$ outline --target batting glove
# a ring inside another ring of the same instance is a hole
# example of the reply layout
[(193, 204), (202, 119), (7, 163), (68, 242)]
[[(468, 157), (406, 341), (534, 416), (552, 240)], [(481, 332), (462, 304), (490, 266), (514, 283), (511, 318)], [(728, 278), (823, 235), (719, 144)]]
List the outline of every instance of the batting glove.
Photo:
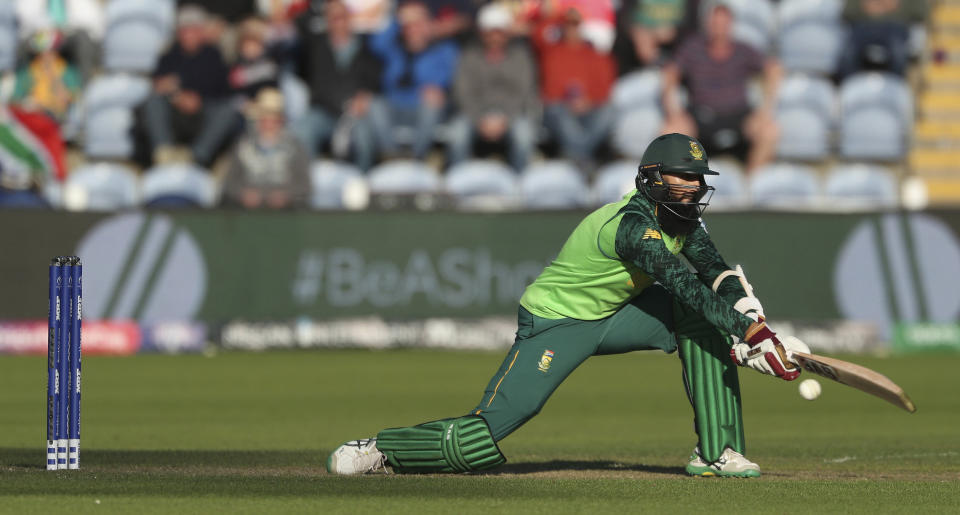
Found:
[[(737, 365), (751, 368), (765, 374), (772, 375), (788, 381), (796, 380), (802, 370), (788, 359), (788, 352), (774, 332), (773, 333), (762, 319), (749, 327), (747, 334), (746, 342), (735, 344), (730, 351), (731, 357)], [(791, 350), (804, 352), (804, 349), (797, 348)], [(805, 347), (799, 340), (794, 340), (798, 342)]]

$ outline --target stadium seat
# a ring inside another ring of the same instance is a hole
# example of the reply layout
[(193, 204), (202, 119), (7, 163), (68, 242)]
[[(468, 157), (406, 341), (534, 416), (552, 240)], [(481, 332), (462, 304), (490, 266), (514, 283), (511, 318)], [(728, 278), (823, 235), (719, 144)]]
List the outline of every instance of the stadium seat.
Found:
[(779, 88), (776, 117), (781, 133), (778, 143), (777, 153), (780, 158), (799, 160), (818, 160), (826, 158), (830, 153), (831, 132), (836, 109), (836, 95), (833, 87), (827, 80), (796, 74), (785, 79)]
[(328, 160), (318, 160), (313, 163), (310, 169), (312, 190), (310, 200), (310, 207), (314, 209), (343, 209), (347, 207), (345, 200), (345, 192), (354, 185), (363, 185), (361, 192), (365, 194), (366, 190), (365, 180), (361, 171), (352, 165), (344, 162)]
[(589, 190), (581, 173), (571, 163), (561, 160), (552, 160), (530, 164), (521, 174), (521, 193), (525, 208), (534, 210), (579, 208), (587, 205)]
[(594, 205), (602, 205), (620, 201), (625, 194), (636, 188), (635, 181), (638, 171), (638, 161), (632, 160), (622, 160), (602, 166), (597, 172), (591, 192), (591, 200)]
[(86, 165), (73, 170), (69, 175), (64, 186), (63, 195), (64, 208), (74, 211), (108, 211), (135, 207), (139, 201), (139, 187), (137, 177), (133, 171), (122, 165), (107, 163)]
[(150, 169), (144, 175), (141, 182), (142, 204), (147, 207), (160, 208), (195, 207), (210, 208), (216, 204), (218, 195), (218, 186), (209, 171), (191, 164), (169, 164)]
[(827, 178), (824, 192), (826, 199), (833, 205), (856, 207), (881, 207), (886, 208), (898, 206), (898, 184), (891, 172), (881, 167), (864, 164), (847, 164), (837, 166), (831, 170)]
[(120, 73), (95, 78), (84, 92), (82, 103), (83, 116), (84, 152), (90, 156), (97, 158), (127, 158), (132, 154), (134, 145), (130, 131), (134, 122), (133, 109), (144, 101), (151, 91), (150, 81), (145, 78), (133, 75)]
[(132, 155), (134, 147), (133, 137), (130, 133), (134, 123), (134, 117), (131, 109), (120, 107), (111, 107), (87, 113), (84, 124), (84, 153), (90, 157), (107, 159), (111, 158), (124, 159)]
[(0, 189), (0, 209), (25, 209), (48, 208), (51, 206), (45, 198), (33, 191), (25, 190), (12, 190)]
[(628, 158), (639, 159), (650, 142), (660, 134), (663, 120), (659, 106), (650, 106), (646, 107), (637, 107), (619, 115), (614, 125), (611, 136), (611, 144), (614, 150), (621, 155)]
[(383, 163), (370, 170), (368, 178), (371, 193), (404, 194), (432, 192), (439, 191), (441, 184), (440, 177), (426, 163), (415, 160), (396, 160)]
[(733, 159), (711, 159), (709, 163), (710, 169), (717, 171), (719, 175), (706, 176), (706, 183), (715, 189), (710, 201), (710, 209), (734, 209), (746, 207), (749, 202), (749, 194), (744, 173), (739, 163)]
[(174, 13), (174, 5), (172, 1), (164, 0), (113, 0), (108, 4), (105, 12), (107, 21), (103, 44), (103, 61), (106, 69), (151, 73), (156, 65), (159, 56), (166, 45), (173, 27)]
[(660, 105), (661, 89), (661, 76), (658, 69), (646, 69), (629, 73), (619, 78), (614, 85), (611, 94), (611, 101), (618, 111), (639, 107), (648, 107)]
[(14, 69), (16, 64), (18, 35), (15, 5), (14, 1), (0, 1), (0, 73)]
[(145, 101), (151, 91), (151, 83), (147, 78), (140, 76), (125, 73), (97, 76), (85, 89), (83, 95), (83, 105), (85, 110), (95, 110), (110, 107), (134, 107)]
[(819, 200), (819, 191), (818, 182), (814, 172), (809, 167), (798, 165), (782, 163), (766, 166), (756, 171), (750, 183), (750, 192), (753, 205), (761, 207), (790, 209), (814, 206)]
[(867, 72), (854, 75), (843, 82), (840, 91), (840, 152), (847, 159), (888, 161), (902, 159), (907, 153), (909, 132), (912, 126), (913, 104), (910, 89), (902, 77), (880, 72)]
[[(729, 0), (725, 2), (734, 11), (734, 34), (735, 38), (754, 47), (758, 50), (769, 53), (773, 46), (772, 36), (776, 26), (776, 14), (772, 2), (768, 0)], [(701, 19), (706, 20), (706, 15), (716, 2), (701, 2)]]
[(786, 70), (830, 75), (835, 71), (845, 37), (845, 31), (841, 18), (843, 4), (842, 0), (785, 0), (779, 5), (779, 44), (781, 60)]
[(512, 169), (500, 161), (490, 160), (468, 160), (452, 166), (447, 172), (445, 182), (445, 189), (455, 197), (460, 207), (472, 209), (499, 209), (516, 206), (519, 196), (519, 182), (517, 176)]

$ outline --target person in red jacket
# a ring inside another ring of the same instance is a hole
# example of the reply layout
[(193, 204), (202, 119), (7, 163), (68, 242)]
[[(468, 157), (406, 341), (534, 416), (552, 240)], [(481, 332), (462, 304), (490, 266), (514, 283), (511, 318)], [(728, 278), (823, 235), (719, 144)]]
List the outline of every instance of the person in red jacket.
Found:
[(581, 30), (582, 14), (573, 6), (556, 16), (548, 6), (540, 12), (540, 18), (531, 35), (538, 52), (541, 77), (541, 93), (544, 106), (544, 123), (559, 143), (563, 156), (582, 163), (590, 161), (597, 147), (607, 135), (614, 121), (614, 113), (607, 101), (616, 75), (615, 64), (610, 56), (598, 52), (582, 37)]

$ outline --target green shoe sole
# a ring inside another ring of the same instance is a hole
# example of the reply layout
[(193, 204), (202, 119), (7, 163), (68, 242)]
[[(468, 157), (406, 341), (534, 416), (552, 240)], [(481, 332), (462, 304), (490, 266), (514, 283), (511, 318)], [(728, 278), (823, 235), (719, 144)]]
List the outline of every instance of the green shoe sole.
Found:
[(709, 467), (701, 467), (689, 465), (685, 468), (686, 474), (697, 477), (729, 477), (746, 478), (759, 477), (761, 476), (761, 472), (757, 470), (749, 470), (738, 472), (729, 472), (719, 471)]

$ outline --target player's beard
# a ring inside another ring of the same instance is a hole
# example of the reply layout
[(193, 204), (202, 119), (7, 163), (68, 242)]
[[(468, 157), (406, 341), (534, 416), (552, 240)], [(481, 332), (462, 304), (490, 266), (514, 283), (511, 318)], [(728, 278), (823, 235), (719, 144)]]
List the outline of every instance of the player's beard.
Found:
[(676, 203), (668, 205), (661, 204), (657, 212), (658, 222), (663, 230), (669, 235), (673, 237), (690, 235), (699, 225), (699, 212), (697, 204), (682, 204)]

